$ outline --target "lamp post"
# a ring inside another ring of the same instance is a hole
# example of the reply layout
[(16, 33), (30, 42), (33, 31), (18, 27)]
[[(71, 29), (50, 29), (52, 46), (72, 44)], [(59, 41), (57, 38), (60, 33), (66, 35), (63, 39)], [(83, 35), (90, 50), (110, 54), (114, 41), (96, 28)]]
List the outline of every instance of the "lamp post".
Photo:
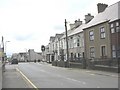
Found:
[(7, 42), (11, 42), (10, 41), (6, 41), (5, 44), (5, 55), (7, 51)]
[(6, 41), (5, 44), (5, 62), (7, 59), (7, 43), (11, 41)]

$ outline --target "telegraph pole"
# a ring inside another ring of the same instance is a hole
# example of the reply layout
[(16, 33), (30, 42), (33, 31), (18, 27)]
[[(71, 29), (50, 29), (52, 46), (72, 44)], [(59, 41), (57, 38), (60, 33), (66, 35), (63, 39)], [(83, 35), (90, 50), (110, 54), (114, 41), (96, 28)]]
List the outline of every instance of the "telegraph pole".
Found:
[(67, 22), (65, 18), (65, 27), (66, 39), (66, 50), (67, 56), (68, 68), (70, 66), (69, 63), (69, 56), (68, 45), (68, 41), (67, 28)]
[(4, 37), (2, 35), (2, 63), (4, 63)]
[(2, 69), (4, 73), (5, 71), (5, 62), (4, 55), (5, 57), (4, 48), (4, 37), (2, 35)]

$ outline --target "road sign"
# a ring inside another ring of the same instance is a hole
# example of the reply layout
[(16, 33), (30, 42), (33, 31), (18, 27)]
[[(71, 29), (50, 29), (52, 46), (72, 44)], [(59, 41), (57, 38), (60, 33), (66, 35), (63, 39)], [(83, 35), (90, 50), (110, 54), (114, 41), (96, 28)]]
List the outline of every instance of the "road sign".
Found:
[(42, 52), (43, 51), (45, 51), (45, 46), (43, 44), (41, 47)]

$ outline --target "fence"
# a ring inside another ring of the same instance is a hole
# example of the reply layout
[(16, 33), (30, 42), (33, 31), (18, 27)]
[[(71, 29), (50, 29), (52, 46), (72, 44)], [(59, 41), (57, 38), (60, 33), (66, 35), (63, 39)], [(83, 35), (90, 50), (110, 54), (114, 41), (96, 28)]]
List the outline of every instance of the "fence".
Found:
[(115, 72), (119, 72), (120, 60), (120, 59), (108, 58), (102, 59), (104, 58), (95, 58), (93, 59), (89, 60), (91, 59), (88, 60), (87, 58), (87, 68), (90, 69), (99, 70), (110, 71)]
[(105, 59), (101, 58), (88, 59), (82, 58), (69, 58), (69, 62), (59, 61), (53, 61), (52, 64), (54, 66), (65, 67), (69, 66), (71, 68), (80, 68), (85, 69), (100, 70), (105, 71), (116, 72), (120, 72), (120, 68), (119, 70), (120, 66), (120, 59), (108, 58), (103, 58)]

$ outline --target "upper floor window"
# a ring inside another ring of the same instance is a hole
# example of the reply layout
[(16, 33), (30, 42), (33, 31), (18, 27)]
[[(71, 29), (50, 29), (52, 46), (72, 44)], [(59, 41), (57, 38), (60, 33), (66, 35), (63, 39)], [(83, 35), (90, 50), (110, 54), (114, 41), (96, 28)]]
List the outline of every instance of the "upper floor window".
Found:
[(102, 27), (100, 29), (100, 36), (101, 38), (105, 38), (105, 29), (106, 28)]
[(114, 23), (110, 24), (111, 33), (115, 33), (114, 24), (112, 24)]
[(116, 32), (120, 32), (120, 27), (119, 22), (116, 22)]
[(116, 22), (116, 26), (119, 26), (119, 22)]
[(90, 31), (89, 34), (90, 41), (94, 40), (94, 32), (92, 31)]
[(113, 28), (114, 27), (113, 23), (109, 25), (111, 26), (109, 27)]
[(81, 46), (79, 44), (79, 38), (77, 38), (77, 46)]

